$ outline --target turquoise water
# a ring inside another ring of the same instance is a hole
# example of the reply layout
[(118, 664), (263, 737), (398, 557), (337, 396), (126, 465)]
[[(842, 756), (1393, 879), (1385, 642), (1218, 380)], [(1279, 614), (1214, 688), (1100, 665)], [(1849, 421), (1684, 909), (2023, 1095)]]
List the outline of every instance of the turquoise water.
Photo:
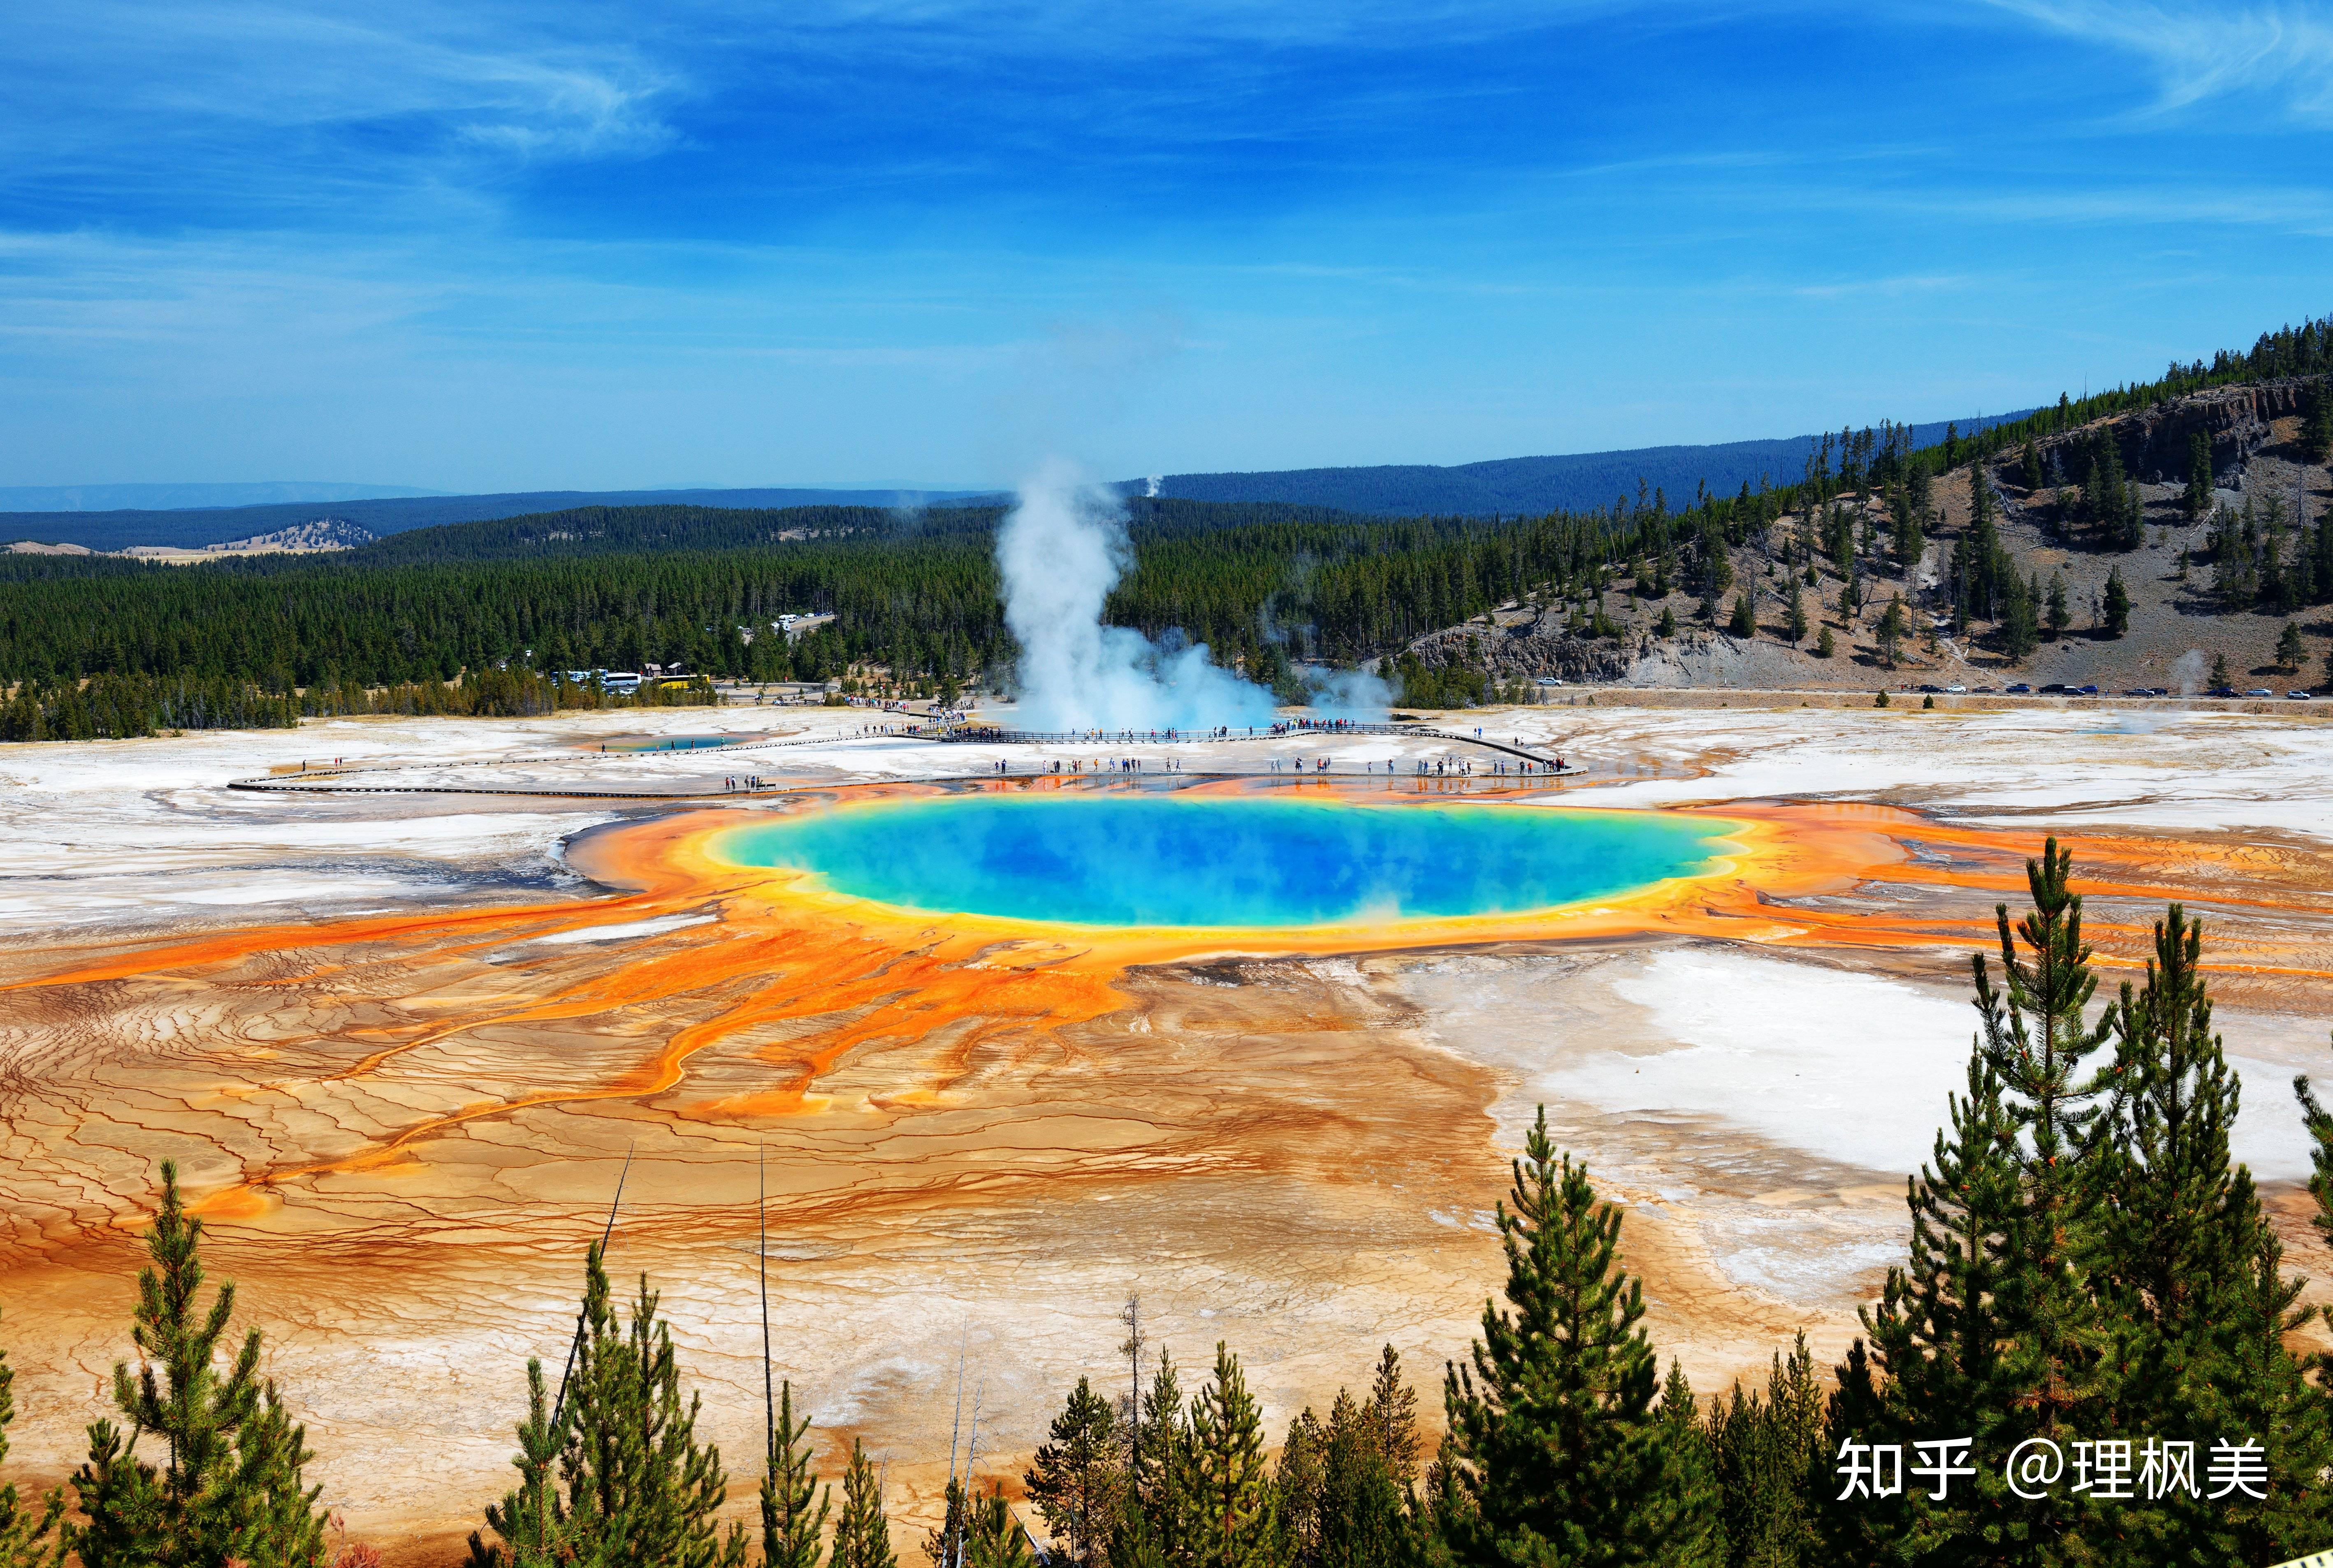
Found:
[(1474, 803), (1368, 806), (1254, 798), (1061, 794), (960, 797), (842, 807), (733, 832), (721, 851), (737, 863), (817, 871), (835, 891), (910, 909), (1108, 927), (1303, 926), (1382, 919), (1511, 913), (1601, 897), (1704, 868), (1723, 833), (1721, 825), (1681, 817)]

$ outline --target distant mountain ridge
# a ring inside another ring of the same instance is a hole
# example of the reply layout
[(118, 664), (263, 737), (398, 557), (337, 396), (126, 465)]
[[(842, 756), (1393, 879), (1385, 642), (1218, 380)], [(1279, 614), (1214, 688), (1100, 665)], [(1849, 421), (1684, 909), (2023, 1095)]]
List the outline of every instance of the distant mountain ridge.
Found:
[(304, 505), (373, 499), (438, 496), (446, 493), (418, 487), (312, 481), (274, 481), (239, 483), (102, 484), (57, 486), (0, 486), (0, 512), (101, 512), (122, 510), (189, 510), (282, 504)]
[[(420, 528), (565, 511), (584, 506), (633, 506), (667, 504), (743, 509), (821, 505), (859, 505), (896, 509), (976, 499), (992, 493), (772, 488), (628, 492), (537, 492), (475, 495), (398, 497), (329, 503), (329, 515), (379, 537)], [(75, 544), (97, 551), (116, 552), (133, 546), (166, 546), (192, 549), (272, 534), (326, 517), (321, 503), (297, 502), (230, 507), (0, 513), (0, 539)]]
[[(1766, 478), (1778, 485), (1798, 480), (1823, 437), (1808, 436), (1702, 446), (1669, 446), (1569, 455), (1499, 459), (1449, 467), (1405, 465), (1166, 476), (1157, 482), (1160, 497), (1224, 502), (1284, 502), (1377, 515), (1533, 514), (1607, 506), (1619, 496), (1634, 497), (1639, 482), (1665, 491), (1673, 508), (1690, 504), (1700, 483), (1730, 496), (1745, 482), (1754, 489)], [(1941, 442), (1951, 425), (1965, 435), (2025, 417), (2031, 409), (1911, 426), (1914, 447)], [(1136, 497), (1148, 493), (1151, 480), (1121, 481), (1118, 493)]]
[[(1635, 494), (1639, 482), (1665, 490), (1673, 507), (1689, 504), (1701, 482), (1729, 495), (1743, 485), (1796, 480), (1823, 438), (1800, 438), (1500, 459), (1447, 467), (1405, 465), (1168, 476), (1157, 482), (1159, 498), (1231, 503), (1282, 503), (1366, 515), (1506, 515), (1595, 508)], [(139, 545), (193, 549), (272, 534), (331, 515), (378, 537), (445, 524), (492, 521), (596, 506), (626, 507), (668, 505), (733, 509), (855, 505), (895, 509), (995, 501), (994, 491), (775, 487), (596, 492), (562, 491), (447, 496), (420, 493), (350, 499), (295, 498), (259, 505), (212, 505), (11, 511), (6, 499), (36, 492), (0, 489), (0, 540), (35, 541), (111, 553)], [(1915, 447), (1939, 442), (1951, 424), (1965, 435), (2025, 416), (2025, 411), (1911, 426)], [(78, 486), (80, 497), (138, 491), (232, 490), (237, 486)], [(1112, 486), (1123, 496), (1142, 497), (1153, 481), (1135, 478)]]

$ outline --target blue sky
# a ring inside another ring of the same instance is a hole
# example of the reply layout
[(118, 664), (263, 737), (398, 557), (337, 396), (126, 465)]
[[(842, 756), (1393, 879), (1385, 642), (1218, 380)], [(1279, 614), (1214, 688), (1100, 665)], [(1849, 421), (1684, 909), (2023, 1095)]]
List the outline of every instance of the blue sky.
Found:
[(0, 485), (302, 478), (473, 490), (849, 482), (1007, 484), (1054, 452), (1098, 475), (1475, 458), (1792, 434), (1843, 423), (1993, 411), (2140, 375), (2333, 305), (2333, 8), (2025, 0), (1763, 5), (1325, 0), (958, 5), (947, 0), (322, 5), (80, 1), (16, 12), (0, 82)]

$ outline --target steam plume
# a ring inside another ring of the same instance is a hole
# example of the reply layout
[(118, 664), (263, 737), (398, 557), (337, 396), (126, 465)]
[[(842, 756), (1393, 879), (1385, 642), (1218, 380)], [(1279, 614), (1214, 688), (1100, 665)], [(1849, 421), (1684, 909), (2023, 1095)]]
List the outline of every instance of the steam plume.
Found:
[(2173, 662), (2171, 672), (2183, 697), (2193, 697), (2202, 690), (2206, 678), (2205, 660), (2200, 649), (2191, 649)]
[(1390, 686), (1376, 675), (1361, 669), (1308, 671), (1304, 677), (1309, 692), (1309, 705), (1318, 717), (1375, 723), (1384, 721), (1393, 695)]
[(1084, 483), (1070, 466), (1054, 459), (1022, 487), (1018, 505), (999, 531), (996, 550), (1008, 626), (1022, 649), (1019, 668), (1022, 727), (1049, 730), (1195, 729), (1217, 725), (1265, 726), (1273, 719), (1272, 694), (1212, 664), (1206, 649), (1171, 632), (1156, 643), (1138, 631), (1102, 624), (1106, 596), (1132, 563), (1122, 512), (1115, 497)]

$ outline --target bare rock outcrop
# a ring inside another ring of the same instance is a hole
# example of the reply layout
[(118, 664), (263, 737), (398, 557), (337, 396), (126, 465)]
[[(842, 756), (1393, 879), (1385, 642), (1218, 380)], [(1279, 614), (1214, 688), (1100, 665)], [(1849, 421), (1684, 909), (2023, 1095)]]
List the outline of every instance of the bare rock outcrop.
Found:
[(1560, 616), (1545, 613), (1501, 627), (1474, 624), (1446, 628), (1416, 639), (1407, 648), (1428, 669), (1460, 667), (1481, 669), (1500, 681), (1551, 678), (1571, 682), (1618, 680), (1626, 677), (1636, 658), (1636, 641), (1579, 636), (1569, 629)]
[[(2142, 481), (2162, 484), (2184, 481), (2187, 471), (2189, 447), (2193, 434), (2200, 428), (2211, 440), (2214, 473), (2223, 476), (2238, 471), (2272, 439), (2272, 420), (2302, 412), (2311, 380), (2292, 379), (2213, 389), (2113, 418), (2109, 425), (2120, 445), (2126, 471)], [(2079, 451), (2092, 438), (2092, 428), (2052, 437), (2040, 444), (2044, 456), (2061, 455), (2069, 482), (2079, 482)]]

